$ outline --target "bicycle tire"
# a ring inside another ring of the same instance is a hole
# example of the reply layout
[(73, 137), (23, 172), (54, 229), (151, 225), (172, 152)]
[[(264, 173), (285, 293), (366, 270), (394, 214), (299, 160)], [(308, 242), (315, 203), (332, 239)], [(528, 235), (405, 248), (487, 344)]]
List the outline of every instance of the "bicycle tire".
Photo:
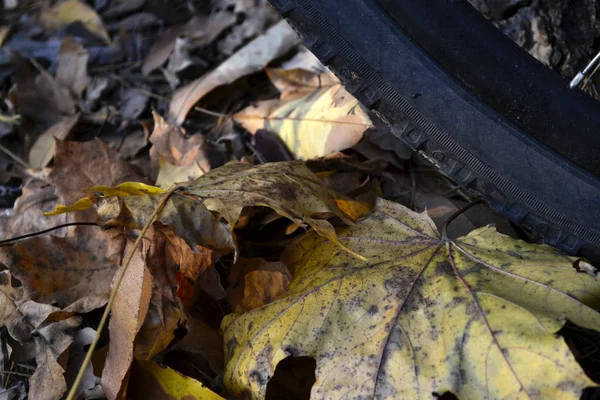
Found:
[[(499, 32), (465, 1), (429, 0), (269, 0), (300, 35), (305, 45), (338, 76), (348, 91), (390, 127), (392, 133), (432, 161), (446, 175), (460, 185), (482, 197), (494, 210), (520, 225), (538, 234), (545, 242), (571, 254), (578, 254), (594, 262), (600, 262), (600, 134), (600, 106), (580, 91), (569, 90), (567, 82), (545, 67)], [(469, 44), (463, 41), (472, 34)]]

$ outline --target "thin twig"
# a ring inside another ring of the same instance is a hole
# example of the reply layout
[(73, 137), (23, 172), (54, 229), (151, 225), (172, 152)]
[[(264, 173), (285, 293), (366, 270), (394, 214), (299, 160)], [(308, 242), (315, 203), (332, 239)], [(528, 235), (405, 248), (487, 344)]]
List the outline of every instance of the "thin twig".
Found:
[(2, 145), (0, 145), (0, 151), (4, 152), (7, 155), (23, 167), (27, 169), (31, 168), (30, 167), (28, 163), (23, 160), (18, 156)]
[(31, 233), (10, 238), (2, 240), (0, 240), (0, 245), (23, 239), (30, 237), (39, 235), (47, 233), (52, 231), (58, 229), (71, 226), (98, 226), (98, 224), (94, 222), (73, 222), (71, 223), (67, 223), (59, 225), (43, 230)]
[(4, 374), (7, 375), (11, 375), (24, 377), (29, 378), (32, 376), (27, 374), (12, 371), (0, 370), (0, 375)]
[(120, 285), (125, 275), (125, 273), (136, 251), (148, 230), (158, 216), (162, 211), (166, 203), (173, 193), (181, 187), (179, 186), (174, 186), (167, 191), (143, 228), (136, 240), (131, 250), (127, 256), (124, 263), (117, 276), (107, 304), (97, 329), (96, 334), (87, 352), (84, 360), (79, 370), (76, 378), (65, 400), (74, 400), (77, 389), (80, 384), (86, 369), (94, 352), (103, 330), (107, 322)]

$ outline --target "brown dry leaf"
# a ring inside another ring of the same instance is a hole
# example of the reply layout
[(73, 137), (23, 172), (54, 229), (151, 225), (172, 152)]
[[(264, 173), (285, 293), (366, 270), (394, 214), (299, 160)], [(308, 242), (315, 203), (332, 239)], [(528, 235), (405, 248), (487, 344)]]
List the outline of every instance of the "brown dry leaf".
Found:
[(162, 296), (154, 301), (161, 313), (162, 309), (160, 302), (163, 298), (172, 303), (176, 302), (176, 293), (178, 285), (178, 273), (182, 274), (192, 281), (197, 281), (203, 272), (212, 267), (214, 263), (219, 257), (218, 252), (197, 245), (193, 251), (183, 239), (173, 233), (172, 228), (156, 223), (147, 233), (147, 237), (150, 244), (146, 259), (147, 265), (153, 281), (154, 293)]
[[(157, 305), (151, 300), (149, 309), (144, 322), (136, 337), (134, 346), (136, 359), (148, 360), (164, 350), (171, 342), (175, 337), (174, 331), (178, 328), (180, 320), (182, 319), (182, 311), (172, 303), (167, 301), (159, 301)], [(153, 298), (156, 292), (154, 288)], [(160, 311), (157, 307), (161, 307)]]
[(185, 121), (188, 112), (199, 100), (216, 87), (232, 83), (239, 78), (261, 70), (272, 60), (284, 54), (299, 42), (298, 36), (285, 21), (281, 21), (238, 51), (214, 70), (180, 89), (175, 92), (169, 106), (169, 118), (179, 125)]
[(33, 121), (40, 131), (44, 131), (54, 124), (60, 121), (63, 116), (73, 115), (77, 110), (77, 103), (70, 90), (57, 82), (49, 73), (36, 63), (35, 65), (19, 56), (11, 53), (11, 62), (15, 71), (16, 84), (11, 90), (11, 97), (14, 101), (16, 112), (26, 120)]
[(49, 180), (54, 183), (58, 195), (62, 202), (69, 202), (74, 198), (79, 197), (82, 189), (101, 184), (114, 185), (131, 180), (142, 180), (140, 174), (127, 162), (121, 159), (118, 153), (99, 140), (93, 140), (88, 142), (56, 141), (55, 161), (54, 166), (49, 175)]
[(298, 99), (289, 101), (275, 100), (266, 100), (250, 106), (232, 117), (252, 133), (260, 129), (266, 129), (277, 133), (293, 153), (298, 157), (306, 159), (325, 156), (331, 153), (349, 148), (359, 142), (365, 131), (373, 125), (367, 113), (353, 96), (345, 90), (341, 84), (334, 86), (315, 90), (305, 96)]
[[(194, 249), (198, 244), (225, 252), (235, 249), (233, 231), (245, 207), (258, 206), (268, 207), (297, 224), (307, 224), (320, 234), (341, 245), (336, 238), (335, 230), (327, 218), (336, 216), (349, 224), (371, 209), (367, 205), (338, 196), (329, 189), (300, 161), (262, 164), (257, 166), (241, 163), (231, 163), (211, 171), (199, 178), (176, 189), (166, 202), (158, 221), (169, 226)], [(95, 187), (87, 190), (89, 196), (79, 200), (70, 207), (60, 206), (48, 215), (52, 215), (95, 207), (98, 213), (98, 223), (103, 226), (122, 225), (137, 228), (143, 227), (165, 193), (162, 189), (129, 181), (114, 188), (106, 187)], [(227, 222), (229, 230), (221, 223), (221, 219)]]
[[(154, 167), (158, 170), (159, 164), (161, 172), (164, 165), (182, 166), (194, 168), (186, 171), (191, 174), (198, 169), (202, 172), (210, 171), (210, 165), (206, 153), (204, 136), (200, 134), (193, 135), (187, 139), (180, 128), (166, 121), (158, 114), (158, 113), (153, 112), (154, 120), (155, 124), (154, 129), (149, 139), (153, 146), (150, 148), (150, 154)], [(166, 180), (164, 177), (161, 183), (166, 184)]]
[(45, 168), (55, 155), (55, 139), (66, 140), (69, 136), (72, 130), (79, 120), (79, 114), (74, 114), (76, 115), (65, 117), (53, 125), (40, 135), (35, 142), (29, 152), (29, 165), (33, 168)]
[[(134, 341), (137, 334), (144, 322), (147, 313), (152, 292), (152, 280), (146, 266), (142, 250), (137, 249), (129, 265), (119, 288), (113, 305), (111, 318), (109, 323), (110, 341), (109, 350), (103, 371), (101, 381), (102, 387), (108, 399), (117, 399), (123, 388), (124, 380), (129, 370), (134, 357)], [(133, 248), (133, 242), (128, 242), (125, 253), (128, 254)]]
[(142, 73), (146, 75), (164, 64), (174, 50), (176, 39), (183, 37), (193, 39), (195, 47), (201, 47), (209, 44), (226, 29), (236, 22), (236, 15), (225, 10), (222, 10), (208, 16), (195, 16), (185, 24), (179, 24), (169, 27), (159, 36), (150, 49), (147, 56), (142, 65)]
[(305, 49), (299, 52), (291, 59), (285, 62), (278, 68), (267, 68), (266, 72), (272, 83), (279, 91), (281, 100), (293, 100), (304, 96), (320, 88), (333, 86), (340, 83), (339, 79), (327, 68), (309, 51)]
[(30, 386), (29, 395), (29, 399), (51, 400), (55, 400), (62, 397), (67, 388), (65, 380), (63, 375), (65, 371), (57, 361), (51, 350), (47, 346), (40, 345), (36, 350), (36, 355), (35, 359), (37, 366), (36, 370), (29, 380)]
[(219, 329), (215, 329), (200, 319), (191, 315), (187, 315), (185, 326), (188, 332), (176, 345), (175, 348), (182, 351), (201, 355), (207, 359), (210, 365), (211, 369), (217, 373), (222, 373), (224, 366), (223, 338)]
[(29, 399), (51, 400), (55, 400), (62, 397), (67, 388), (64, 376), (65, 371), (57, 360), (68, 348), (73, 341), (73, 330), (80, 325), (81, 321), (80, 317), (71, 317), (71, 318), (58, 322), (52, 324), (36, 331), (37, 335), (33, 338), (35, 345), (35, 359), (37, 366), (36, 370), (29, 380), (30, 387), (29, 394)]
[(53, 33), (70, 24), (76, 22), (80, 22), (89, 32), (102, 39), (106, 42), (110, 42), (110, 38), (106, 30), (102, 21), (95, 10), (82, 1), (76, 0), (64, 0), (50, 7), (43, 8), (39, 16), (40, 23), (48, 30)]
[(49, 317), (61, 310), (56, 307), (37, 303), (23, 299), (23, 287), (15, 287), (10, 272), (4, 270), (0, 275), (0, 327), (6, 326), (10, 335), (20, 343), (27, 346), (31, 352), (26, 358), (35, 358), (37, 366), (35, 373), (30, 377), (30, 398), (39, 399), (59, 399), (67, 388), (63, 375), (64, 371), (56, 359), (68, 348), (73, 339), (71, 332), (80, 324), (80, 318), (74, 317), (56, 321), (51, 323)]
[(57, 319), (52, 323), (51, 316), (55, 314), (61, 309), (50, 305), (37, 303), (30, 300), (18, 301), (17, 311), (11, 320), (0, 324), (0, 326), (6, 325), (8, 332), (12, 338), (19, 342), (23, 347), (24, 353), (20, 355), (24, 361), (35, 358), (37, 366), (36, 370), (30, 378), (30, 384), (29, 399), (53, 400), (60, 398), (66, 389), (66, 383), (63, 375), (65, 371), (57, 360), (68, 348), (72, 342), (75, 330), (81, 323), (81, 317), (69, 317), (65, 315), (66, 319)]
[(60, 84), (70, 89), (77, 99), (80, 99), (89, 82), (89, 77), (87, 73), (87, 66), (89, 55), (87, 51), (82, 44), (78, 42), (75, 38), (68, 36), (62, 41), (57, 58), (57, 70), (55, 79)]
[[(166, 29), (162, 34), (158, 36), (156, 40), (151, 47), (142, 65), (142, 73), (146, 76), (156, 69), (162, 66), (168, 59), (174, 48), (176, 39), (185, 35), (188, 28), (187, 24), (177, 24)], [(194, 17), (189, 21), (199, 22), (198, 17)]]
[(256, 37), (261, 34), (269, 27), (281, 20), (280, 16), (270, 4), (267, 0), (215, 0), (212, 2), (214, 9), (220, 9), (231, 10), (242, 22), (232, 26), (228, 34), (217, 43), (217, 48), (220, 54), (230, 55), (249, 40)]
[(158, 228), (163, 234), (165, 238), (165, 265), (174, 271), (178, 271), (192, 281), (197, 281), (200, 277), (208, 268), (212, 268), (215, 262), (221, 257), (217, 251), (198, 246), (193, 250), (188, 246), (182, 238), (174, 234), (172, 230), (166, 227)]
[[(9, 229), (2, 235), (11, 236), (17, 236), (45, 229), (77, 219), (81, 220), (84, 219), (82, 215), (66, 215), (51, 219), (44, 216), (43, 213), (48, 212), (54, 209), (58, 203), (58, 198), (55, 193), (52, 185), (45, 180), (41, 179), (31, 178), (26, 183), (22, 191), (22, 195), (17, 199), (13, 208), (10, 212)], [(56, 236), (64, 236), (67, 230), (56, 230), (49, 234)]]
[(340, 83), (336, 76), (332, 73), (328, 71), (321, 74), (300, 69), (287, 70), (279, 68), (267, 68), (266, 72), (273, 85), (280, 91), (280, 99), (287, 101), (298, 99), (307, 95), (318, 89), (326, 87), (330, 87)]
[(269, 262), (261, 258), (251, 258), (253, 259), (240, 258), (231, 268), (228, 294), (232, 308), (235, 313), (243, 313), (264, 305), (269, 303), (283, 293), (291, 281), (292, 277), (289, 271), (283, 262)]
[(117, 268), (122, 250), (122, 242), (119, 238), (120, 230), (104, 231), (96, 227), (80, 226), (70, 231), (70, 235), (64, 238), (52, 236), (37, 236), (22, 240), (11, 246), (0, 247), (0, 260), (23, 285), (25, 299), (30, 299), (41, 303), (54, 304), (68, 312), (85, 313), (103, 306), (108, 300), (110, 282)]
[(5, 326), (10, 321), (14, 320), (19, 314), (18, 305), (23, 300), (23, 287), (13, 287), (14, 282), (9, 271), (3, 270), (5, 271), (0, 271), (0, 326)]

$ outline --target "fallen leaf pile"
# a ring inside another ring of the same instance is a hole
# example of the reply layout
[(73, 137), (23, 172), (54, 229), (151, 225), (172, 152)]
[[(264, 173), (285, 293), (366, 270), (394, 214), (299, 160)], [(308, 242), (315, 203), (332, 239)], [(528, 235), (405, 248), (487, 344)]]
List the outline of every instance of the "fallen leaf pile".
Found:
[(461, 213), (448, 225), (448, 218), (474, 200), (406, 147), (344, 89), (339, 80), (306, 49), (292, 30), (264, 0), (221, 0), (181, 2), (60, 0), (49, 2), (3, 2), (8, 18), (0, 22), (0, 96), (0, 252), (0, 399), (274, 399), (406, 399), (453, 395), (461, 399), (576, 399), (599, 378), (589, 366), (599, 360), (594, 344), (600, 329), (600, 285), (593, 265), (523, 239), (532, 239), (483, 204)]

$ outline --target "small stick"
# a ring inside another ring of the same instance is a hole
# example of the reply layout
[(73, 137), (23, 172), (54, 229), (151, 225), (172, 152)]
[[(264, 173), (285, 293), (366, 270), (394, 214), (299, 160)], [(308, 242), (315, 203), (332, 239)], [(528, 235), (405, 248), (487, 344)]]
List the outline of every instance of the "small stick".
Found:
[(179, 186), (174, 186), (167, 191), (143, 228), (135, 242), (132, 249), (127, 256), (125, 261), (117, 276), (107, 304), (97, 329), (96, 334), (87, 352), (84, 360), (79, 370), (76, 378), (65, 400), (74, 400), (77, 389), (80, 384), (87, 366), (91, 360), (91, 358), (99, 340), (102, 332), (107, 322), (120, 285), (123, 279), (128, 266), (141, 242), (149, 228), (162, 211), (166, 203), (173, 193), (181, 187)]
[(70, 223), (67, 223), (59, 225), (43, 230), (31, 233), (10, 238), (6, 239), (0, 240), (0, 245), (6, 244), (11, 242), (16, 241), (30, 237), (39, 235), (43, 234), (62, 228), (72, 226), (98, 226), (98, 224), (94, 222), (74, 222)]
[(0, 145), (0, 151), (4, 152), (7, 155), (16, 162), (26, 169), (30, 168), (29, 164), (27, 163), (18, 156), (2, 145)]

